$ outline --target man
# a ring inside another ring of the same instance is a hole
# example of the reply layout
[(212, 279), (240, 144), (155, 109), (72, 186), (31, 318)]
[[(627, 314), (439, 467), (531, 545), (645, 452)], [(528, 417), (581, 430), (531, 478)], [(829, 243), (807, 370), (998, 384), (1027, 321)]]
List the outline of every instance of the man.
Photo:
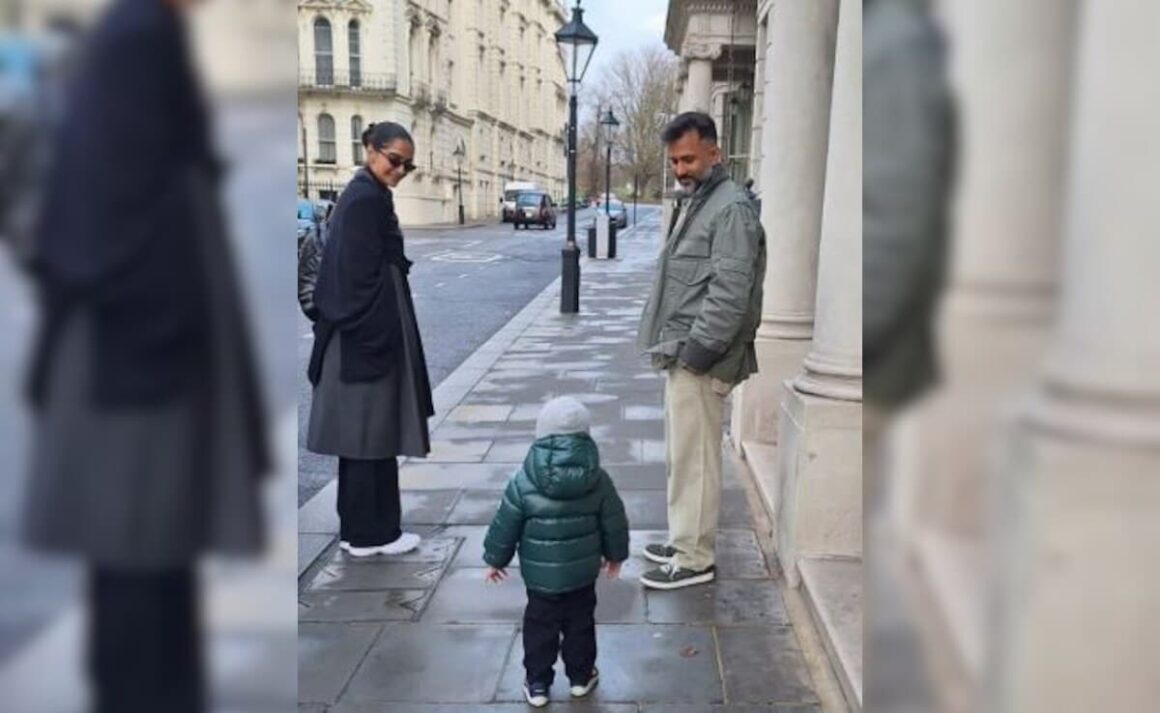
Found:
[(666, 372), (665, 415), (668, 479), (668, 543), (647, 546), (645, 557), (663, 566), (643, 574), (641, 581), (647, 588), (674, 589), (712, 581), (715, 577), (715, 541), (720, 503), (722, 427), (725, 398), (733, 387), (757, 371), (754, 341), (760, 321), (766, 255), (764, 235), (755, 206), (741, 187), (729, 179), (722, 165), (715, 124), (707, 114), (691, 112), (678, 115), (661, 133), (674, 174), (682, 189), (660, 258), (652, 293), (642, 316), (637, 346), (651, 357), (653, 366)]

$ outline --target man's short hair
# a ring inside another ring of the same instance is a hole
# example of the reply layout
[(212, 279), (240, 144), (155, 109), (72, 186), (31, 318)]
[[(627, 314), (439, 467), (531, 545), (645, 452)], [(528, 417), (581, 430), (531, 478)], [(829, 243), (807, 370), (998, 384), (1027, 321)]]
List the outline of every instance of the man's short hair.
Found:
[(685, 112), (675, 117), (662, 131), (661, 138), (665, 144), (672, 144), (691, 131), (696, 132), (699, 138), (710, 141), (715, 144), (718, 138), (715, 122), (709, 115), (701, 112)]

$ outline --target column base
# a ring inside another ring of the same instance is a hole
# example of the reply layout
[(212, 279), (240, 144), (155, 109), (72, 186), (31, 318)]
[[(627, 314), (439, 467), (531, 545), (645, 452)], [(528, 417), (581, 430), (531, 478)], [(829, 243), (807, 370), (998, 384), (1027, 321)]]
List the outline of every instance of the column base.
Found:
[(1095, 437), (1043, 431), (1040, 417), (1033, 414), (1034, 422), (1021, 424), (1006, 451), (1001, 476), (995, 479), (998, 522), (992, 554), (995, 573), (995, 621), (989, 632), (987, 651), (1001, 653), (984, 685), (984, 709), (1004, 713), (1065, 713), (1097, 710), (1118, 711), (1155, 710), (1157, 703), (1155, 665), (1160, 652), (1160, 620), (1155, 615), (1156, 602), (1160, 601), (1160, 571), (1154, 566), (1160, 535), (1160, 451), (1153, 447), (1131, 448)]
[(759, 372), (751, 376), (734, 392), (731, 432), (735, 445), (753, 442), (776, 444), (778, 440), (778, 411), (783, 382), (797, 374), (810, 346), (810, 339), (767, 339), (759, 336), (755, 344), (759, 368)]
[(862, 403), (822, 397), (800, 392), (787, 379), (780, 411), (777, 481), (777, 501), (773, 513), (777, 549), (789, 586), (796, 587), (801, 583), (798, 562), (809, 556), (861, 558), (862, 551)]

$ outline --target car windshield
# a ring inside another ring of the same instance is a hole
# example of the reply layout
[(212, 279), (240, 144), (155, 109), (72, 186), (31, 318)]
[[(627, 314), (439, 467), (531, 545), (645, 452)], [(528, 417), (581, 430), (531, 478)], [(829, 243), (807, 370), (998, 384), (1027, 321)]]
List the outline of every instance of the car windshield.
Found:
[(518, 195), (516, 200), (518, 205), (523, 206), (539, 206), (542, 198), (542, 194), (528, 193), (522, 193)]
[(297, 220), (314, 220), (315, 214), (315, 208), (309, 201), (299, 200), (297, 206)]
[(611, 210), (623, 210), (623, 203), (617, 200), (610, 200), (608, 204)]

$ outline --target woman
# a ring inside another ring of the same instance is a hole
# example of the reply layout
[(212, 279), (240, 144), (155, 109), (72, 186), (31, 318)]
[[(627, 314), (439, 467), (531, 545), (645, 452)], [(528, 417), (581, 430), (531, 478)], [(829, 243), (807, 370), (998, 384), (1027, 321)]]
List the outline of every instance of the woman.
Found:
[(434, 412), (430, 387), (407, 276), (411, 263), (404, 255), (403, 238), (393, 204), (392, 190), (413, 170), (414, 143), (407, 130), (393, 122), (373, 124), (366, 135), (367, 160), (342, 193), (331, 216), (314, 294), (318, 318), (309, 372), (314, 389), (307, 445), (312, 452), (338, 456), (338, 507), (341, 547), (353, 556), (402, 553), (415, 549), (421, 540), (416, 534), (402, 532), (397, 456), (425, 457), (430, 451), (427, 420)]
[(35, 411), (35, 436), (24, 535), (33, 548), (78, 558), (88, 566), (89, 666), (95, 710), (101, 713), (200, 713), (207, 709), (196, 566), (204, 553), (257, 554), (263, 541), (259, 477), (269, 469), (269, 455), (255, 369), (216, 190), (220, 166), (210, 140), (210, 122), (186, 44), (185, 2), (174, 0), (116, 0), (95, 26), (66, 99), (65, 114), (56, 132), (31, 264), (43, 314), (30, 388)]

